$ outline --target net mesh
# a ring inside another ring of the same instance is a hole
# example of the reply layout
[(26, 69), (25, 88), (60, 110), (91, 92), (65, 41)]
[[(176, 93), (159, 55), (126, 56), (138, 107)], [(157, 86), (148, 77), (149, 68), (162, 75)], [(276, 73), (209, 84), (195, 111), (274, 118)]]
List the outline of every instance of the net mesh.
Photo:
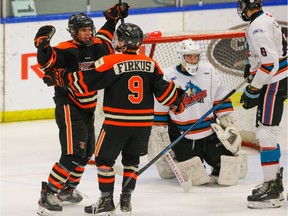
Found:
[[(201, 47), (200, 61), (211, 63), (220, 74), (226, 86), (229, 91), (233, 89), (244, 80), (243, 75), (245, 59), (245, 38), (243, 32), (228, 32), (223, 33), (195, 34), (177, 35), (171, 36), (171, 35), (154, 38), (147, 38), (144, 42), (140, 50), (142, 52), (156, 60), (160, 67), (164, 69), (174, 64), (178, 63), (175, 50), (179, 42), (185, 39), (190, 38), (196, 41)], [(236, 92), (231, 98), (235, 111), (236, 124), (240, 130), (243, 140), (242, 145), (250, 147), (259, 150), (259, 146), (255, 134), (256, 112), (256, 107), (248, 110), (243, 109), (240, 103), (239, 103), (241, 95), (245, 87), (245, 85)]]

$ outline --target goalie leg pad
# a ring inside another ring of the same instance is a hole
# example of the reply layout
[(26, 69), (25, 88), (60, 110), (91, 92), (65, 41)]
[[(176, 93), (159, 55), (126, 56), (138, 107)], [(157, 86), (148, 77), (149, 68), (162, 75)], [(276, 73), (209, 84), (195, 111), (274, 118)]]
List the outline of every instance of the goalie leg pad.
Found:
[(168, 163), (165, 158), (165, 156), (162, 156), (156, 163), (156, 165), (159, 175), (162, 179), (171, 179), (176, 177), (173, 171)]
[(196, 186), (205, 184), (209, 182), (210, 182), (210, 177), (207, 172), (201, 160), (198, 156), (197, 156), (185, 161), (177, 163), (177, 166), (181, 173), (181, 174), (186, 181), (190, 178), (193, 186)]
[(156, 156), (171, 143), (170, 140), (168, 133), (167, 128), (166, 128), (162, 126), (153, 126), (151, 132), (149, 139), (148, 146), (148, 158), (150, 162), (155, 156)]
[(240, 170), (240, 164), (241, 158), (238, 156), (228, 156), (222, 155), (221, 158), (221, 164), (219, 176), (218, 181), (217, 181), (219, 185), (223, 185), (228, 186), (234, 185), (238, 183), (239, 176)]
[(247, 154), (245, 153), (241, 153), (238, 155), (240, 158), (240, 165), (239, 176), (240, 178), (244, 178), (247, 174), (248, 168), (248, 163)]

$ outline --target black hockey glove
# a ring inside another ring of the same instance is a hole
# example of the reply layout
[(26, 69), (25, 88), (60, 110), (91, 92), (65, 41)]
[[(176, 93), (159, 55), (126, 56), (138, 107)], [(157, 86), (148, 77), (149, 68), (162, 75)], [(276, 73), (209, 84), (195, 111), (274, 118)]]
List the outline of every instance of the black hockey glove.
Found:
[(41, 49), (42, 50), (46, 48), (50, 45), (50, 41), (56, 31), (55, 27), (50, 25), (46, 25), (41, 27), (40, 27), (34, 39), (34, 44), (37, 49)]
[(179, 88), (177, 88), (178, 93), (178, 97), (177, 98), (174, 102), (170, 107), (170, 110), (176, 115), (181, 113), (184, 112), (185, 108), (185, 103), (186, 95), (185, 91)]
[(62, 68), (53, 68), (50, 70), (45, 72), (44, 77), (42, 78), (44, 83), (48, 86), (55, 86), (62, 87), (64, 86), (64, 82), (65, 74), (67, 74), (67, 70)]
[(128, 15), (128, 11), (130, 6), (126, 3), (123, 2), (122, 4), (118, 3), (116, 4), (112, 7), (103, 12), (104, 17), (105, 15), (106, 20), (114, 21), (116, 24), (120, 18), (126, 18)]
[(251, 65), (250, 64), (246, 64), (244, 70), (244, 77), (245, 79), (248, 78), (247, 81), (249, 83), (251, 83), (254, 77), (254, 75), (250, 74), (250, 69)]
[(254, 88), (250, 85), (249, 85), (245, 88), (244, 92), (241, 97), (240, 102), (241, 103), (243, 103), (242, 107), (245, 109), (249, 109), (254, 107), (258, 105), (260, 93), (261, 93), (261, 89), (252, 89)]

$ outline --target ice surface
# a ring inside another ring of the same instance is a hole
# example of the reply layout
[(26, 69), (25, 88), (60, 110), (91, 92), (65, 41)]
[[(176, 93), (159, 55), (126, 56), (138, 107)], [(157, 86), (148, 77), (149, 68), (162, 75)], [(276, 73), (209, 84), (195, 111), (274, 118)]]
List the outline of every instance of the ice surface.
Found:
[[(254, 210), (246, 208), (246, 198), (254, 187), (262, 181), (262, 177), (259, 160), (259, 155), (257, 151), (245, 148), (248, 154), (249, 165), (247, 175), (244, 179), (240, 179), (238, 185), (226, 187), (215, 185), (196, 186), (191, 188), (188, 193), (184, 193), (176, 179), (170, 180), (162, 180), (158, 175), (154, 164), (139, 176), (137, 185), (132, 197), (133, 216), (241, 216), (269, 216), (273, 215), (282, 216), (287, 216), (287, 199), (282, 203), (282, 207), (277, 209)], [(35, 215), (38, 208), (37, 204), (40, 193), (41, 181), (46, 181), (54, 162), (58, 161), (60, 154), (60, 146), (58, 143), (58, 131), (54, 120), (41, 120), (26, 122), (8, 123), (0, 125), (1, 141), (1, 216), (31, 216)], [(76, 205), (65, 206), (63, 211), (62, 216), (78, 216), (85, 215), (84, 211), (84, 207), (93, 203), (97, 200), (99, 196), (96, 169), (94, 165), (88, 165), (86, 169), (78, 189), (89, 197), (83, 200), (80, 204)], [(287, 113), (285, 112), (282, 123), (283, 130), (279, 139), (282, 151), (281, 166), (284, 166), (284, 184), (285, 188), (284, 195), (286, 199), (287, 193)], [(116, 175), (115, 193), (114, 196), (115, 204), (118, 204), (122, 178)], [(144, 166), (147, 162), (146, 156), (141, 159), (141, 166)], [(118, 207), (116, 214), (121, 215)]]

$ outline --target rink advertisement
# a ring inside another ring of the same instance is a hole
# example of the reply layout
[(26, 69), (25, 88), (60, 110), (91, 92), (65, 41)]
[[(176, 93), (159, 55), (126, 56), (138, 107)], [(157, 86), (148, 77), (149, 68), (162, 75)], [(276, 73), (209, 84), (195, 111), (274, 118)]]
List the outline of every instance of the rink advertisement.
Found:
[[(1, 23), (0, 27), (2, 39), (0, 41), (0, 55), (1, 59), (0, 64), (1, 73), (0, 78), (0, 82), (1, 86), (0, 91), (0, 111), (1, 117), (0, 122), (5, 122), (36, 119), (54, 118), (53, 87), (48, 87), (42, 83), (43, 72), (37, 66), (36, 50), (33, 39), (38, 29), (44, 25), (54, 25), (57, 31), (51, 41), (52, 46), (57, 45), (59, 42), (72, 39), (66, 30), (69, 14), (61, 19), (53, 20), (53, 16), (48, 20), (38, 20), (34, 18), (31, 22), (26, 21)], [(168, 13), (132, 14), (125, 21), (136, 23), (142, 28), (144, 32), (160, 31), (164, 33), (177, 32), (219, 32), (234, 28), (241, 25), (244, 29), (243, 21), (238, 16), (235, 8), (227, 8), (214, 10), (210, 9), (204, 10), (176, 10)], [(286, 6), (270, 6), (266, 8), (271, 14), (275, 14), (275, 18), (283, 23), (286, 19)], [(91, 13), (97, 31), (103, 25), (105, 21), (103, 17), (96, 16)], [(153, 20), (153, 24), (146, 22), (148, 15), (150, 20)]]

